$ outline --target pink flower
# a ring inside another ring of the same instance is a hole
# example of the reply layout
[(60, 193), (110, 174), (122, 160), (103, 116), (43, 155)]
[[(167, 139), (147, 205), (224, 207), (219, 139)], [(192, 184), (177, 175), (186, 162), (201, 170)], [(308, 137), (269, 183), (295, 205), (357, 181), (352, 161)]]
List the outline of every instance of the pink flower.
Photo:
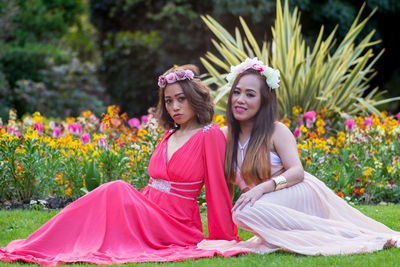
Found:
[(54, 127), (53, 131), (52, 132), (52, 136), (57, 138), (60, 137), (61, 133), (61, 129), (58, 127)]
[(260, 72), (264, 71), (263, 67), (258, 64), (253, 64), (251, 68), (255, 70), (262, 71)]
[(143, 124), (147, 124), (148, 122), (148, 117), (150, 116), (143, 115), (141, 118), (141, 120)]
[(106, 144), (104, 137), (100, 137), (98, 140), (98, 145), (105, 148), (107, 147)]
[(186, 77), (190, 80), (194, 78), (194, 74), (193, 71), (189, 70), (184, 71), (186, 72)]
[(166, 76), (161, 75), (163, 76), (159, 76), (158, 82), (158, 86), (161, 88), (163, 88), (167, 85), (167, 81), (165, 77)]
[(171, 84), (172, 83), (176, 82), (177, 79), (175, 73), (170, 73), (165, 76), (167, 83)]
[(186, 71), (182, 69), (178, 69), (180, 70), (175, 71), (176, 78), (178, 81), (185, 80), (186, 78)]
[(39, 134), (43, 134), (43, 127), (42, 123), (38, 122), (39, 123), (35, 123), (34, 126), (34, 130), (37, 130)]
[(304, 125), (304, 120), (302, 118), (298, 118), (298, 122), (297, 120), (298, 124), (298, 126), (300, 126)]
[(364, 120), (365, 127), (366, 126), (371, 126), (372, 125), (372, 121), (373, 121), (371, 117), (366, 117)]
[(12, 127), (8, 127), (7, 130), (9, 132), (12, 134), (15, 134), (15, 129)]
[(306, 120), (306, 126), (307, 128), (311, 128), (316, 117), (316, 112), (314, 111), (308, 111), (310, 112), (306, 112), (304, 113), (304, 117)]
[(70, 123), (67, 128), (68, 128), (68, 132), (69, 130), (71, 134), (73, 134), (77, 135), (82, 133), (82, 126), (80, 124), (76, 123)]
[(100, 126), (100, 131), (103, 132), (104, 132), (106, 128), (106, 124), (102, 123)]
[(115, 127), (119, 127), (121, 123), (122, 122), (118, 119), (113, 119), (112, 122)]
[(82, 133), (81, 140), (84, 145), (85, 144), (90, 143), (90, 134), (86, 133), (84, 133), (83, 135)]
[(346, 120), (345, 125), (346, 130), (348, 131), (352, 131), (354, 127), (355, 123), (355, 121), (353, 120)]
[(52, 121), (49, 123), (49, 127), (52, 131), (53, 130), (55, 126), (56, 126), (54, 121)]
[(14, 134), (18, 137), (21, 137), (21, 135), (20, 131), (18, 131)]
[(299, 128), (295, 128), (294, 133), (294, 137), (297, 139), (301, 134), (301, 132)]
[(128, 119), (128, 123), (131, 128), (139, 128), (140, 124), (140, 123), (139, 119), (135, 118), (133, 118), (129, 120)]
[(396, 116), (399, 121), (400, 119), (400, 111)]

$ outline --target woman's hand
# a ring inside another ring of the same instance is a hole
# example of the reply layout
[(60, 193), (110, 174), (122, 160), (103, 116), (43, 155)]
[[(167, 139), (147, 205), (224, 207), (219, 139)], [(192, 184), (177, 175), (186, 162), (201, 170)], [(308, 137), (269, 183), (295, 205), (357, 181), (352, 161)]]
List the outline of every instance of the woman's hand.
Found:
[(235, 204), (235, 205), (232, 210), (233, 211), (240, 210), (244, 208), (249, 202), (251, 206), (265, 193), (264, 189), (262, 185), (263, 183), (256, 186), (245, 193), (241, 194), (241, 195)]

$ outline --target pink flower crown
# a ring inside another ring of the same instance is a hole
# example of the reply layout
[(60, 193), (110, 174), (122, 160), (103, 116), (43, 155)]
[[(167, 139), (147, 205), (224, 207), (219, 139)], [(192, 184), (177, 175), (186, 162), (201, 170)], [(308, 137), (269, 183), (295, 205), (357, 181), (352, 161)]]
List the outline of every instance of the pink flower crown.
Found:
[(194, 74), (191, 70), (180, 69), (173, 72), (166, 74), (168, 75), (163, 75), (159, 76), (158, 81), (158, 86), (161, 88), (163, 88), (167, 86), (167, 84), (171, 84), (174, 83), (178, 81), (187, 80), (185, 79), (191, 80), (193, 79), (195, 75)]

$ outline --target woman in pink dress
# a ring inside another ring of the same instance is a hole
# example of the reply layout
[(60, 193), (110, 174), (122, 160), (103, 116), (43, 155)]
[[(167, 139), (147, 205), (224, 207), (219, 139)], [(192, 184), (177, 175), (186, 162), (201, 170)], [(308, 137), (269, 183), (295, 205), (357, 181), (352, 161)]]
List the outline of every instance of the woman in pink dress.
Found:
[(295, 138), (285, 125), (277, 121), (277, 102), (275, 90), (279, 87), (279, 71), (266, 66), (256, 58), (249, 59), (237, 66), (232, 67), (232, 72), (227, 77), (232, 87), (229, 95), (226, 113), (228, 128), (224, 130), (227, 135), (227, 146), (225, 162), (225, 173), (228, 185), (232, 194), (235, 183), (243, 192), (233, 208), (233, 220), (240, 227), (254, 234), (253, 238), (241, 243), (212, 241), (199, 244), (201, 248), (219, 248), (220, 250), (243, 249), (259, 253), (269, 253), (277, 250), (281, 250), (308, 255), (322, 255), (351, 254), (371, 252), (393, 246), (400, 247), (399, 232), (394, 231), (382, 224), (364, 215), (337, 196), (322, 182), (312, 175), (304, 171), (298, 153)]
[[(104, 184), (69, 205), (26, 239), (11, 241), (6, 248), (0, 248), (0, 260), (8, 262), (19, 260), (47, 265), (74, 262), (86, 262), (100, 264), (135, 262), (155, 262), (174, 261), (191, 258), (212, 257), (217, 251), (201, 250), (195, 246), (204, 238), (198, 205), (196, 198), (204, 184), (206, 188), (206, 193), (209, 239), (238, 240), (237, 230), (232, 221), (231, 212), (232, 206), (224, 177), (223, 164), (226, 144), (224, 135), (217, 126), (210, 124), (213, 116), (213, 105), (207, 88), (198, 77), (198, 69), (191, 64), (180, 67), (174, 67), (159, 77), (160, 97), (158, 105), (159, 119), (161, 124), (168, 129), (152, 156), (148, 169), (151, 178), (148, 186), (139, 192), (132, 186), (122, 181), (116, 181)], [(234, 255), (239, 252), (225, 252), (224, 256)]]

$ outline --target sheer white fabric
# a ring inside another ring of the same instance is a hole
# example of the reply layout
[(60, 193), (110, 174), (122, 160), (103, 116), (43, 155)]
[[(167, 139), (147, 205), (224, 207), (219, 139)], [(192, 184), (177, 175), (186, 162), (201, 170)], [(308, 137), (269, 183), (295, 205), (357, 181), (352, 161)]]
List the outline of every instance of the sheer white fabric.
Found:
[[(253, 206), (247, 205), (242, 210), (234, 212), (233, 219), (238, 226), (256, 235), (248, 240), (237, 243), (222, 241), (203, 241), (197, 245), (201, 249), (244, 250), (260, 253), (270, 253), (277, 250), (281, 250), (308, 255), (337, 255), (365, 253), (381, 250), (389, 240), (395, 237), (399, 238), (400, 232), (393, 231), (384, 225), (364, 215), (359, 211), (349, 205), (332, 191), (321, 181), (305, 171), (304, 181), (291, 187), (263, 195)], [(272, 165), (272, 177), (276, 176), (283, 172), (283, 167), (279, 165)], [(277, 163), (276, 155), (271, 154), (271, 158)], [(399, 240), (395, 246), (400, 247)]]

